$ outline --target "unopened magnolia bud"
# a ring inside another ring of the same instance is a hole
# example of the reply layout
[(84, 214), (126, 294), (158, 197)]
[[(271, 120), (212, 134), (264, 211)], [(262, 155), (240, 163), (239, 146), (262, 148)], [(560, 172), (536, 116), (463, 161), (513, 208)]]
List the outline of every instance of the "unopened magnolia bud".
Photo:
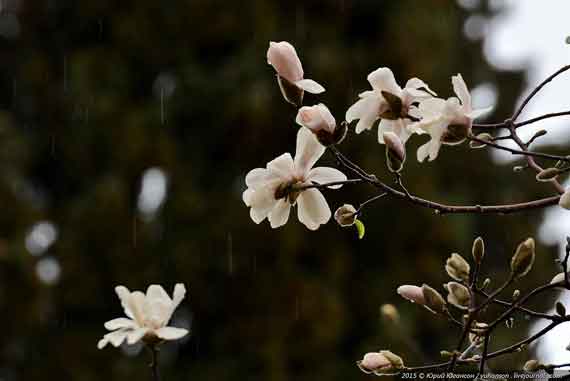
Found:
[(519, 298), (521, 294), (520, 290), (516, 289), (516, 291), (515, 289), (512, 296), (512, 300), (515, 301)]
[(449, 351), (445, 350), (441, 350), (440, 352), (440, 356), (445, 359), (446, 358), (452, 358), (454, 356), (454, 352)]
[(277, 78), (280, 90), (285, 100), (290, 103), (298, 107), (302, 105), (303, 101), (304, 94), (304, 90), (300, 88), (293, 83), (289, 81), (285, 78), (277, 74)]
[(522, 172), (523, 170), (527, 168), (527, 166), (514, 166), (513, 168), (513, 172), (518, 173), (518, 172)]
[(372, 352), (370, 353), (366, 353), (361, 361), (357, 362), (357, 364), (361, 370), (367, 373), (379, 372), (388, 370), (392, 368), (392, 365), (388, 358), (380, 353), (376, 352)]
[(478, 237), (474, 240), (472, 248), (472, 256), (476, 264), (480, 264), (481, 263), (485, 253), (485, 246), (482, 237)]
[(446, 303), (444, 299), (439, 292), (429, 286), (425, 284), (422, 285), (422, 289), (426, 307), (435, 313), (443, 313), (447, 311)]
[(488, 324), (480, 322), (475, 322), (473, 325), (471, 332), (469, 334), (469, 339), (471, 343), (477, 346), (483, 345), (483, 341), (484, 335), (487, 331), (488, 327)]
[(409, 285), (403, 285), (398, 287), (397, 293), (404, 298), (414, 303), (422, 305), (426, 303), (425, 301), (423, 289), (417, 286)]
[(562, 303), (561, 302), (557, 302), (555, 306), (555, 307), (557, 314), (563, 317), (567, 316), (566, 315), (566, 309)]
[(550, 284), (561, 283), (565, 281), (565, 276), (564, 272), (561, 272), (554, 276), (551, 281)]
[(541, 365), (539, 361), (534, 359), (530, 360), (528, 360), (524, 365), (523, 370), (527, 372), (533, 372), (540, 369)]
[(386, 155), (387, 165), (389, 170), (394, 173), (399, 173), (403, 169), (403, 165), (405, 161), (406, 157), (406, 153), (405, 148), (401, 140), (395, 133), (391, 132), (384, 132), (383, 135), (383, 140), (386, 147)]
[(277, 42), (271, 41), (267, 53), (267, 61), (275, 70), (279, 76), (292, 83), (303, 79), (304, 74), (301, 62), (293, 45), (285, 41)]
[(559, 202), (559, 206), (560, 206), (565, 209), (570, 210), (570, 188), (568, 188), (563, 194), (560, 198)]
[(459, 124), (451, 124), (448, 126), (441, 139), (443, 143), (450, 145), (460, 144), (466, 139), (469, 133), (470, 129), (470, 125), (461, 123)]
[(457, 253), (453, 253), (446, 261), (445, 269), (448, 275), (452, 278), (458, 281), (463, 281), (467, 282), (469, 279), (470, 267), (467, 261)]
[(528, 239), (519, 244), (515, 253), (512, 258), (511, 263), (511, 270), (513, 275), (518, 278), (525, 276), (531, 269), (533, 265), (535, 258), (535, 243), (533, 238), (528, 238)]
[(444, 285), (444, 286), (448, 292), (447, 301), (451, 304), (458, 308), (463, 309), (468, 309), (470, 302), (470, 294), (468, 288), (456, 282), (450, 282)]
[[(481, 133), (476, 136), (477, 139), (487, 142), (492, 142), (493, 138), (489, 133)], [(487, 146), (485, 143), (482, 143), (478, 141), (472, 140), (469, 144), (470, 148), (474, 149), (483, 148)]]
[(327, 146), (337, 143), (338, 138), (335, 133), (337, 128), (335, 119), (325, 104), (319, 104), (312, 106), (305, 106), (300, 108), (297, 114), (296, 123), (312, 131), (322, 145)]
[(484, 289), (488, 287), (491, 283), (491, 279), (490, 278), (486, 278), (483, 283), (482, 285), (482, 289)]
[(357, 217), (356, 214), (357, 211), (354, 206), (349, 204), (345, 204), (338, 208), (335, 212), (334, 216), (335, 220), (340, 226), (345, 227), (353, 225), (355, 222)]
[(546, 168), (539, 172), (536, 176), (536, 180), (542, 182), (546, 182), (550, 181), (555, 180), (558, 175), (560, 174), (560, 170), (556, 168), (552, 167), (550, 168)]
[(398, 311), (394, 305), (390, 304), (385, 304), (381, 306), (380, 310), (382, 317), (389, 321), (393, 323), (395, 323), (399, 322), (399, 315)]
[(403, 104), (401, 98), (387, 91), (381, 91), (382, 96), (386, 101), (389, 107), (388, 110), (384, 111), (380, 116), (381, 119), (396, 120), (402, 118)]

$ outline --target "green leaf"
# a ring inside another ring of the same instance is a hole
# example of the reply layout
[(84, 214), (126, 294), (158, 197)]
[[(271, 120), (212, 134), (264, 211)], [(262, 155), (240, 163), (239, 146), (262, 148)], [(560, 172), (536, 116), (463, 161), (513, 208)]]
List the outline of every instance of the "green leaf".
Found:
[(355, 223), (354, 223), (358, 232), (358, 238), (361, 239), (364, 237), (365, 233), (365, 227), (363, 223), (363, 222), (356, 218)]

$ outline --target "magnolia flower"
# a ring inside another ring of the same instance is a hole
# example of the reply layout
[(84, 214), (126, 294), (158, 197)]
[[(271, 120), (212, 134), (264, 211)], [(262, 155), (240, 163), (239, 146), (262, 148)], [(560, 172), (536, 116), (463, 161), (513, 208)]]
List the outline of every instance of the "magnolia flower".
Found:
[(347, 110), (345, 118), (348, 123), (357, 119), (356, 133), (360, 133), (365, 130), (371, 129), (376, 120), (381, 119), (378, 129), (378, 141), (384, 145), (383, 133), (393, 131), (404, 144), (413, 132), (422, 133), (421, 129), (415, 129), (411, 126), (412, 121), (408, 116), (414, 102), (422, 99), (431, 97), (429, 87), (421, 79), (413, 78), (408, 81), (403, 89), (398, 85), (390, 68), (382, 67), (370, 73), (367, 78), (373, 89), (359, 94), (360, 99)]
[(126, 340), (130, 346), (142, 339), (151, 342), (166, 340), (177, 340), (188, 334), (188, 329), (166, 326), (176, 308), (184, 298), (186, 292), (184, 284), (176, 284), (172, 300), (160, 285), (150, 285), (147, 290), (146, 295), (140, 291), (130, 292), (125, 286), (119, 286), (115, 288), (127, 318), (122, 317), (111, 320), (105, 323), (105, 328), (111, 332), (105, 335), (98, 343), (97, 347), (101, 349), (110, 343), (117, 348)]
[(554, 284), (564, 282), (565, 280), (565, 274), (566, 273), (562, 272), (554, 276), (550, 282), (550, 284)]
[(283, 41), (281, 42), (270, 42), (267, 54), (267, 61), (274, 68), (278, 75), (278, 80), (282, 93), (286, 100), (294, 104), (300, 105), (303, 97), (303, 90), (316, 95), (325, 91), (323, 87), (315, 81), (310, 79), (304, 79), (304, 74), (301, 62), (294, 47), (288, 42)]
[[(283, 154), (267, 164), (266, 168), (257, 168), (250, 171), (246, 177), (246, 184), (248, 188), (243, 192), (243, 200), (246, 205), (251, 208), (250, 215), (253, 221), (258, 224), (267, 218), (272, 228), (283, 226), (288, 220), (291, 206), (297, 205), (298, 218), (309, 230), (316, 230), (322, 224), (327, 223), (331, 216), (331, 211), (322, 193), (317, 188), (305, 188), (315, 183), (322, 184), (346, 180), (347, 178), (343, 173), (334, 168), (324, 167), (312, 168), (325, 151), (325, 147), (320, 144), (312, 133), (306, 127), (298, 130), (296, 153), (294, 160), (289, 153)], [(334, 189), (341, 188), (341, 184), (327, 187)]]
[(562, 208), (570, 210), (570, 188), (568, 188), (562, 195), (560, 198), (559, 202), (559, 206), (563, 207)]
[(459, 144), (463, 142), (471, 132), (472, 124), (473, 120), (490, 111), (493, 107), (489, 107), (482, 109), (472, 109), (471, 96), (461, 74), (452, 77), (452, 82), (454, 91), (457, 96), (445, 100), (438, 98), (430, 98), (421, 101), (417, 110), (414, 110), (413, 115), (422, 120), (414, 124), (414, 128), (421, 128), (431, 136), (430, 141), (420, 147), (417, 152), (417, 159), (421, 162), (428, 157), (431, 162), (437, 157), (442, 144), (451, 145)]

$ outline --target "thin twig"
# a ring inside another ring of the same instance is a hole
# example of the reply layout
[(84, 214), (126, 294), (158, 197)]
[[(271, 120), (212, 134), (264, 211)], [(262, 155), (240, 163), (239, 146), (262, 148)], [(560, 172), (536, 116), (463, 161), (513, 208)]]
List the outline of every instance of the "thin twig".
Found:
[[(538, 152), (534, 152), (526, 150), (519, 150), (504, 146), (499, 145), (490, 141), (478, 138), (475, 136), (469, 136), (468, 139), (497, 149), (509, 152), (515, 155), (521, 155), (547, 159), (553, 160), (557, 160), (566, 162), (570, 162), (570, 158), (566, 156), (554, 155)], [(524, 145), (528, 147), (528, 143)]]

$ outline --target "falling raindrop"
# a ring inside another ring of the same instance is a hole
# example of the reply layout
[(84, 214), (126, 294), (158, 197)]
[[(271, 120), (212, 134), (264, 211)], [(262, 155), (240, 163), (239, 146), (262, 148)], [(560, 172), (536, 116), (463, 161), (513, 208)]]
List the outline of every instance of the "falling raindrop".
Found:
[(132, 230), (132, 238), (133, 248), (135, 248), (136, 250), (137, 244), (137, 216), (135, 216), (133, 217)]
[(165, 123), (165, 116), (164, 97), (164, 90), (162, 87), (160, 90), (160, 95), (161, 113), (161, 125), (164, 125)]
[(228, 236), (228, 267), (229, 275), (232, 276), (233, 276), (233, 241), (231, 233), (229, 233)]
[(145, 221), (149, 221), (153, 219), (165, 200), (168, 186), (168, 178), (164, 170), (158, 167), (152, 167), (144, 171), (141, 182), (141, 189), (138, 197), (137, 206)]

